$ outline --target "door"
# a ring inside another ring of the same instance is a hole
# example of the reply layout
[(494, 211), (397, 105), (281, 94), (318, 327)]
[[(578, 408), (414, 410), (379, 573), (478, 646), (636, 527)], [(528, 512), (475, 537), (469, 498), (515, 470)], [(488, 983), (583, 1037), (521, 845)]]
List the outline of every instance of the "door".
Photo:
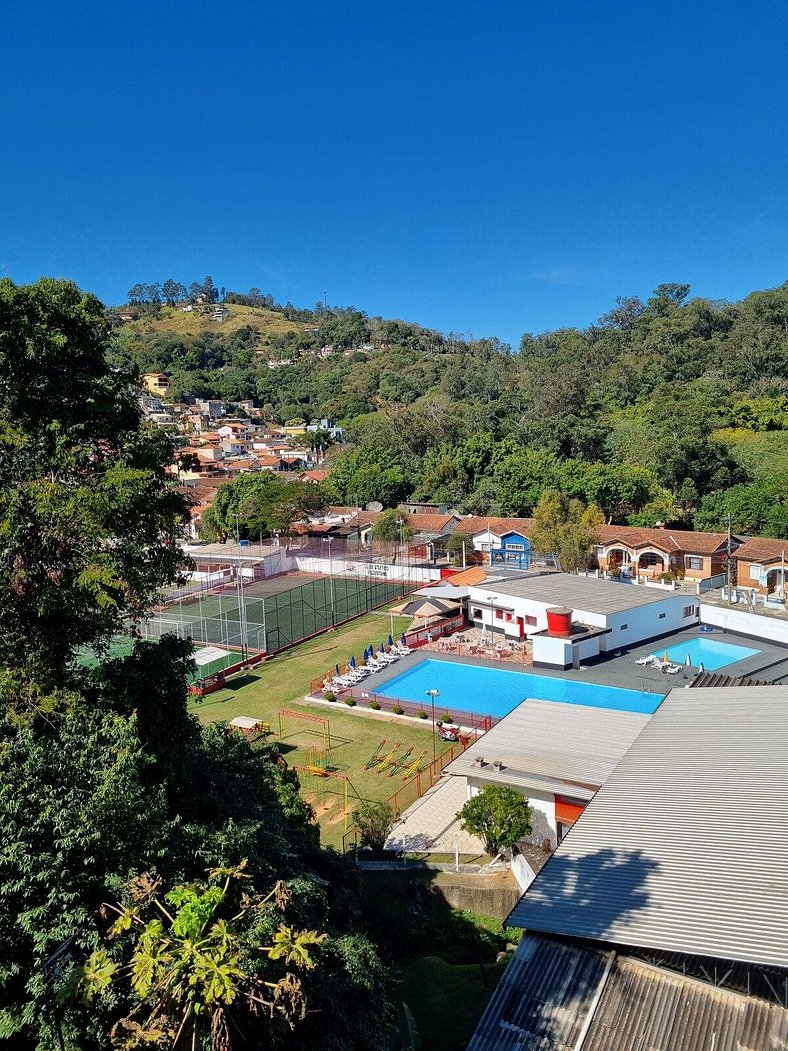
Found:
[(519, 616), (516, 618), (519, 634), (519, 638), (522, 640), (525, 636), (525, 632), (524, 617)]

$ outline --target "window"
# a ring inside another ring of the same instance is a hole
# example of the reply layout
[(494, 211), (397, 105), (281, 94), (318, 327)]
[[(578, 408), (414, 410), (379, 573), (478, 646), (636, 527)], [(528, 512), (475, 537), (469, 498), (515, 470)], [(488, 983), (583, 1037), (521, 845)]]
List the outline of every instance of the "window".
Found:
[(602, 545), (598, 545), (594, 547), (595, 554), (599, 557), (604, 557), (605, 553), (605, 547)]
[(506, 622), (512, 622), (513, 618), (512, 612), (511, 614), (507, 612), (505, 618)]
[(620, 630), (625, 630), (628, 628), (628, 624), (624, 623), (625, 624), (620, 625)]
[(697, 611), (697, 607), (693, 605), (689, 605), (684, 607), (682, 611), (682, 618), (694, 617)]
[(759, 564), (751, 564), (749, 568), (749, 578), (752, 580), (759, 580), (764, 568)]
[(666, 613), (664, 612), (662, 613), (660, 613), (658, 619), (665, 619), (666, 617)]
[(704, 561), (702, 557), (698, 556), (685, 556), (685, 568), (692, 570), (703, 570)]
[(536, 626), (537, 622), (536, 616), (526, 615), (523, 619), (525, 625), (532, 626)]
[(482, 620), (482, 613), (481, 609), (475, 608), (472, 612), (472, 619), (477, 620)]
[(510, 543), (506, 545), (506, 549), (509, 551), (524, 552), (525, 548), (524, 544), (516, 543)]
[(495, 612), (495, 617), (498, 621), (503, 619), (503, 611), (499, 609), (498, 608)]

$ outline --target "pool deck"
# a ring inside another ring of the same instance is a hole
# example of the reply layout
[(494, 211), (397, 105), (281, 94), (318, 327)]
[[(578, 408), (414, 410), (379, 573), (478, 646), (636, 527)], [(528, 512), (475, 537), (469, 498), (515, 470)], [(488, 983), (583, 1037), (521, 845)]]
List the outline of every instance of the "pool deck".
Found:
[(691, 685), (698, 670), (683, 666), (680, 673), (671, 676), (654, 668), (638, 666), (635, 660), (652, 653), (662, 653), (665, 649), (693, 638), (722, 641), (760, 650), (757, 654), (718, 669), (726, 675), (760, 678), (767, 682), (788, 681), (788, 647), (769, 641), (754, 640), (731, 632), (718, 630), (713, 633), (705, 633), (693, 628), (637, 645), (583, 665), (578, 669), (558, 669), (538, 668), (483, 658), (450, 654), (423, 647), (365, 680), (363, 689), (370, 694), (424, 660), (443, 661), (538, 675), (569, 680), (575, 680), (664, 695), (673, 688)]

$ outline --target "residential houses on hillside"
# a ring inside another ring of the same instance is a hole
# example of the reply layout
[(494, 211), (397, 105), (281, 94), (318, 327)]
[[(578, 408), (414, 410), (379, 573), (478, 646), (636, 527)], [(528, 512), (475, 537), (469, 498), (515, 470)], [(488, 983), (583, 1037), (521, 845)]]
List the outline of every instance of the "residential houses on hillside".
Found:
[[(252, 471), (280, 472), (315, 485), (325, 482), (329, 474), (322, 468), (322, 453), (309, 447), (309, 433), (326, 430), (333, 441), (343, 442), (344, 433), (331, 419), (284, 427), (254, 419), (254, 403), (248, 399), (231, 406), (238, 415), (230, 415), (230, 406), (215, 398), (185, 403), (167, 402), (171, 379), (164, 373), (149, 373), (142, 377), (139, 404), (146, 419), (185, 444), (178, 445), (171, 470), (186, 487), (211, 477), (220, 483)], [(759, 594), (782, 594), (785, 589), (785, 552), (788, 542), (710, 532), (608, 525), (598, 527), (591, 563), (605, 575), (640, 582), (658, 582), (665, 574), (709, 587), (720, 587), (730, 578), (732, 584)], [(411, 501), (398, 506), (411, 531), (408, 546), (408, 557), (435, 563), (446, 559), (448, 542), (455, 533), (466, 538), (462, 562), (529, 570), (536, 557), (531, 541), (533, 518), (464, 515), (441, 504)], [(330, 507), (308, 519), (297, 532), (309, 535), (311, 526), (323, 526), (321, 533), (355, 537), (360, 544), (370, 544), (372, 527), (379, 513), (352, 507)], [(198, 516), (190, 528), (191, 536), (197, 536)]]

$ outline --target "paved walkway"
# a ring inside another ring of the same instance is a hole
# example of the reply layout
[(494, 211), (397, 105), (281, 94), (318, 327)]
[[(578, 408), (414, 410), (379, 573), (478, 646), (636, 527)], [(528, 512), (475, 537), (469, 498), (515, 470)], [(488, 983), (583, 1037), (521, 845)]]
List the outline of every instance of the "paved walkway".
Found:
[(452, 853), (457, 848), (461, 854), (484, 854), (484, 847), (479, 839), (461, 829), (456, 815), (467, 799), (466, 781), (461, 777), (445, 776), (405, 811), (386, 844), (386, 849), (402, 849), (404, 838), (406, 851)]

